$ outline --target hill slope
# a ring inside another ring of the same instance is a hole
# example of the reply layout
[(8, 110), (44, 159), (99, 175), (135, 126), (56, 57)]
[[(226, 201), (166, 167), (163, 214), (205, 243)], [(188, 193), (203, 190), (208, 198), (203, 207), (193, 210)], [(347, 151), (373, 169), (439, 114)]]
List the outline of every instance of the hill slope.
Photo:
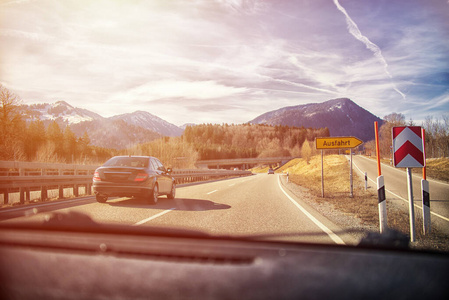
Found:
[(160, 118), (147, 112), (143, 111), (135, 111), (137, 112), (123, 114), (111, 117), (110, 120), (122, 120), (129, 124), (151, 130), (165, 136), (179, 136), (183, 134), (183, 129)]
[(320, 103), (314, 103), (302, 105), (286, 107), (263, 114), (248, 122), (254, 124), (282, 125), (288, 126), (320, 128), (327, 127), (331, 136), (353, 136), (357, 137), (365, 142), (374, 139), (374, 121), (378, 121), (381, 126), (382, 120), (361, 107), (349, 99), (345, 98), (339, 98)]
[(100, 115), (86, 109), (76, 108), (64, 101), (60, 101), (53, 103), (44, 103), (28, 105), (21, 105), (20, 110), (26, 121), (41, 120), (46, 125), (53, 121), (57, 122), (61, 129), (69, 126), (77, 137), (81, 137), (86, 131), (90, 139), (92, 145), (110, 148), (121, 149), (135, 144), (149, 142), (162, 136), (179, 136), (183, 133), (183, 129), (147, 112), (142, 111), (105, 118)]

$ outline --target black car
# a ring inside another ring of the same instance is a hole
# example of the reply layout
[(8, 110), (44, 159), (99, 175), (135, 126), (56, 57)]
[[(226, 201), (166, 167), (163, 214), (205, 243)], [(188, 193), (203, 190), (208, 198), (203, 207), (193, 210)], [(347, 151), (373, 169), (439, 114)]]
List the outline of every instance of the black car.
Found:
[(175, 180), (171, 175), (171, 169), (166, 169), (163, 165), (157, 158), (149, 156), (115, 156), (110, 159), (102, 166), (95, 170), (93, 181), (93, 190), (96, 196), (97, 201), (103, 203), (111, 196), (126, 197), (135, 197), (144, 199), (151, 204), (157, 203), (158, 195), (167, 195), (167, 198), (172, 199), (175, 197), (175, 193), (176, 187)]

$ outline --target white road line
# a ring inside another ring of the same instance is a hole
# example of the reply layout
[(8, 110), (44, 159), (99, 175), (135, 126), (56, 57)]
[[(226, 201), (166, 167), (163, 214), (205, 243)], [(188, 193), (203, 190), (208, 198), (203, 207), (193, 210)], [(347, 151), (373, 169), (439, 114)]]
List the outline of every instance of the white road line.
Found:
[(299, 204), (289, 195), (286, 192), (282, 187), (280, 180), (280, 176), (278, 176), (278, 183), (281, 190), (290, 201), (300, 210), (312, 221), (322, 230), (336, 243), (338, 244), (345, 245), (345, 242), (337, 235), (331, 230), (323, 224), (306, 210), (304, 207)]
[[(406, 203), (410, 202), (406, 199), (387, 189), (385, 189), (385, 191), (398, 198), (401, 200), (405, 201)], [(433, 212), (431, 212), (431, 214), (444, 220), (449, 221), (449, 218), (443, 216), (437, 213)], [(364, 172), (356, 165), (354, 161), (353, 162), (353, 163), (355, 166), (361, 173), (364, 177)], [(372, 182), (377, 186), (377, 182), (368, 177), (368, 179)], [(422, 210), (422, 207), (421, 207), (416, 204), (413, 206)]]
[(162, 212), (148, 218), (142, 220), (132, 225), (135, 226), (141, 225), (143, 224), (150, 221), (155, 219), (173, 210), (175, 210), (175, 208), (173, 208), (163, 211)]
[(232, 184), (228, 185), (230, 186), (234, 186), (236, 184), (234, 183)]
[(207, 193), (208, 195), (214, 193), (218, 191), (219, 190), (214, 190), (212, 191)]

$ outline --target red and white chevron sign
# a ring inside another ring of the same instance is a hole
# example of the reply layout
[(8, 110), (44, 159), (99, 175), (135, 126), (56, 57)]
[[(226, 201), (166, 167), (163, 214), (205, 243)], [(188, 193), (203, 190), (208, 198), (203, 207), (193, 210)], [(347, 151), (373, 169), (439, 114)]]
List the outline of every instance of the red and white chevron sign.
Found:
[(394, 166), (400, 168), (400, 167), (407, 168), (419, 167), (420, 168), (425, 166), (424, 156), (423, 149), (422, 131), (421, 127), (415, 126), (406, 126), (404, 127), (393, 127), (392, 132), (393, 141), (394, 161)]

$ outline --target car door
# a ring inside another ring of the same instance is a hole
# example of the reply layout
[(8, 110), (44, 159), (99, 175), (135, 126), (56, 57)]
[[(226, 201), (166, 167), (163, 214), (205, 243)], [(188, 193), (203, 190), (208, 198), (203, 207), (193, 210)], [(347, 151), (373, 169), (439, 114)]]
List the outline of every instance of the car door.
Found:
[(156, 175), (156, 181), (158, 185), (159, 190), (160, 192), (163, 187), (163, 183), (161, 179), (161, 173), (159, 169), (158, 171), (158, 166), (155, 160), (156, 159), (151, 158), (150, 161), (150, 165), (152, 170)]
[(171, 178), (168, 176), (167, 171), (163, 165), (159, 160), (155, 158), (154, 160), (157, 166), (158, 180), (160, 191), (162, 193), (169, 193), (171, 189)]

